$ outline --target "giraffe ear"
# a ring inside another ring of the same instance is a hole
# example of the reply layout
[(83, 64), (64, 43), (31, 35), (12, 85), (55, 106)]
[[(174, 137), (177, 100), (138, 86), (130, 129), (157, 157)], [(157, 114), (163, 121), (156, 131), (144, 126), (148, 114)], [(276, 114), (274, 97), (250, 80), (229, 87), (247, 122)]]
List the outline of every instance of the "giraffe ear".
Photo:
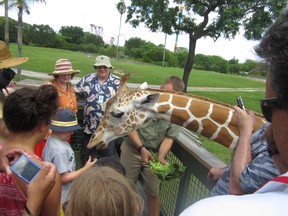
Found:
[(138, 109), (145, 107), (150, 107), (154, 105), (157, 101), (159, 97), (159, 93), (153, 93), (155, 94), (151, 94), (147, 95), (139, 100), (133, 102), (133, 105)]

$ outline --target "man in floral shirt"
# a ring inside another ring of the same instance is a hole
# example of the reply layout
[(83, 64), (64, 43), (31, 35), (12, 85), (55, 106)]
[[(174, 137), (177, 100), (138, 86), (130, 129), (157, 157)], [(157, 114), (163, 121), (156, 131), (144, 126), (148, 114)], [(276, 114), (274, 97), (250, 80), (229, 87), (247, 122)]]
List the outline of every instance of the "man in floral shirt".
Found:
[(84, 131), (82, 142), (81, 151), (80, 153), (82, 162), (88, 161), (87, 160), (90, 155), (94, 158), (99, 158), (101, 157), (114, 155), (115, 146), (112, 143), (108, 145), (108, 148), (103, 150), (90, 149), (86, 148), (90, 138), (95, 131), (100, 122), (102, 117), (104, 114), (106, 102), (110, 97), (114, 96), (118, 89), (120, 82), (120, 78), (110, 73), (110, 69), (112, 68), (109, 57), (102, 55), (97, 57), (93, 68), (97, 70), (97, 73), (92, 73), (85, 76), (76, 84), (75, 89), (77, 95), (80, 98), (86, 99), (85, 100), (83, 115), (83, 133)]

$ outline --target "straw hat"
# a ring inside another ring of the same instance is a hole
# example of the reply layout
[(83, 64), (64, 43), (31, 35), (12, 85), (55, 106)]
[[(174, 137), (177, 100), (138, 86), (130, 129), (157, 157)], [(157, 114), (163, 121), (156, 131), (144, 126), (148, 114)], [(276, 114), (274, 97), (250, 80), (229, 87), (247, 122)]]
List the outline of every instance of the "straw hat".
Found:
[(30, 58), (24, 57), (13, 57), (10, 52), (5, 42), (4, 41), (0, 41), (0, 69), (6, 68), (10, 68), (16, 66), (17, 66), (27, 61)]
[(113, 68), (110, 62), (110, 58), (109, 57), (104, 55), (99, 55), (101, 56), (97, 56), (96, 59), (95, 64), (93, 66), (97, 67), (98, 66), (105, 66), (109, 68)]
[(50, 128), (52, 131), (63, 132), (74, 131), (80, 129), (81, 129), (81, 127), (78, 123), (77, 118), (75, 113), (70, 110), (66, 109), (62, 109), (58, 111), (57, 111), (55, 115), (55, 117), (51, 122)]
[(60, 59), (56, 61), (55, 66), (55, 71), (50, 74), (47, 75), (60, 75), (77, 74), (81, 72), (79, 70), (75, 70), (73, 69), (71, 61), (70, 61), (67, 59)]

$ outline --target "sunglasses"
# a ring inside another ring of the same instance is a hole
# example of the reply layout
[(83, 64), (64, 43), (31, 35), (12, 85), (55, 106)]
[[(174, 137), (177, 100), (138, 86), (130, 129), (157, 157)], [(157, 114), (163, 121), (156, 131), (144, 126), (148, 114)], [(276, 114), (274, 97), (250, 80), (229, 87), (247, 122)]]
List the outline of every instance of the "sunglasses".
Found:
[(93, 66), (94, 69), (107, 69), (109, 67), (103, 66)]
[(274, 97), (275, 98), (268, 98), (260, 100), (260, 104), (262, 112), (265, 118), (268, 122), (271, 122), (272, 120), (272, 111), (275, 107), (276, 108), (282, 107), (280, 103), (279, 102), (278, 98)]

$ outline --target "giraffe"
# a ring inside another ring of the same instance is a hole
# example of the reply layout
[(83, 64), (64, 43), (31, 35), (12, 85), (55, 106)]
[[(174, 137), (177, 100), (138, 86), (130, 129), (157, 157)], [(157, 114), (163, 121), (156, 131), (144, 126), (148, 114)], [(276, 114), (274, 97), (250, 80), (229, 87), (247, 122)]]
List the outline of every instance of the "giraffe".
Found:
[[(146, 89), (138, 88), (134, 90), (130, 90), (125, 83), (130, 78), (127, 74), (121, 77), (120, 85), (119, 89), (114, 97), (107, 101), (105, 113), (100, 124), (92, 136), (87, 146), (89, 148), (95, 147), (98, 149), (106, 148), (110, 141), (128, 134), (143, 124), (145, 120), (153, 118), (158, 119), (163, 119), (184, 127), (192, 131), (197, 132), (223, 145), (228, 148), (234, 148), (238, 139), (239, 133), (237, 121), (234, 110), (231, 105), (226, 104), (205, 98), (189, 94), (174, 92), (165, 92), (161, 90), (151, 89)], [(256, 116), (254, 131), (263, 125), (265, 119), (259, 114), (255, 114)]]

